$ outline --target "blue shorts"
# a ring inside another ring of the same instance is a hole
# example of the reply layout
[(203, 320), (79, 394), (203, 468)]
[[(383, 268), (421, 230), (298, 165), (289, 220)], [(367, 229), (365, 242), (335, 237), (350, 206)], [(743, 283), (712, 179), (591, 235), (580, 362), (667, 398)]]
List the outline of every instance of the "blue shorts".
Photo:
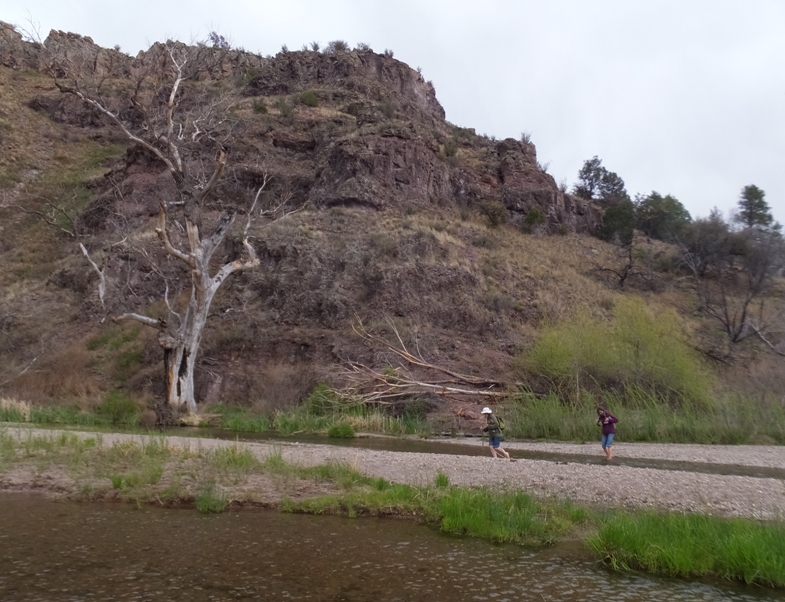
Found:
[(495, 449), (499, 448), (502, 440), (502, 437), (498, 436), (500, 437), (490, 437), (489, 440), (489, 446), (495, 448)]
[(605, 449), (612, 446), (615, 435), (614, 433), (609, 433), (611, 434), (603, 435), (602, 438), (602, 448)]

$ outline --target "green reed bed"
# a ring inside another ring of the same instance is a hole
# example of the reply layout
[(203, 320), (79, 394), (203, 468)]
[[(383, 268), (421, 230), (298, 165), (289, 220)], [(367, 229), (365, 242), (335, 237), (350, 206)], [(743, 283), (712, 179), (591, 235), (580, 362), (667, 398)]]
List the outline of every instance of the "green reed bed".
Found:
[(564, 441), (586, 441), (598, 438), (600, 431), (596, 424), (596, 404), (605, 404), (619, 419), (617, 439), (621, 441), (720, 444), (741, 444), (757, 442), (762, 439), (781, 444), (785, 443), (785, 407), (774, 400), (755, 400), (729, 396), (699, 405), (686, 402), (676, 405), (665, 403), (654, 394), (642, 390), (632, 389), (621, 393), (611, 392), (595, 396), (584, 392), (580, 401), (564, 401), (554, 394), (542, 397), (529, 394), (522, 394), (512, 398), (499, 410), (505, 418), (507, 437), (526, 439), (544, 439)]
[(434, 486), (420, 487), (390, 483), (382, 479), (371, 479), (359, 476), (350, 487), (338, 495), (324, 496), (295, 503), (287, 502), (285, 510), (314, 513), (340, 513), (354, 516), (367, 514), (376, 515), (412, 515), (437, 526), (444, 533), (482, 538), (501, 543), (548, 544), (589, 519), (587, 511), (565, 502), (542, 502), (521, 491), (505, 491), (486, 488), (463, 488), (450, 486), (445, 481), (446, 475), (437, 475)]
[(726, 519), (701, 515), (659, 514), (651, 511), (631, 514), (619, 513), (599, 522), (598, 532), (588, 539), (589, 546), (613, 568), (619, 570), (636, 569), (662, 575), (685, 577), (711, 576), (771, 587), (785, 587), (785, 524), (764, 524), (744, 519)]
[(107, 426), (111, 424), (107, 419), (99, 414), (65, 406), (30, 406), (29, 410), (25, 412), (15, 408), (0, 407), (0, 422), (30, 422), (43, 425), (62, 424), (81, 426)]

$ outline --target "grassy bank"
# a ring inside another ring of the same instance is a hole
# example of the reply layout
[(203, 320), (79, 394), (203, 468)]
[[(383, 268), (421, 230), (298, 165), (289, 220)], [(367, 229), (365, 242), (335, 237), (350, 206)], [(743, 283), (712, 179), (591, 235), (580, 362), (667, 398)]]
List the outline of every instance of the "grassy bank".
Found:
[[(316, 433), (327, 434), (341, 432), (335, 427), (343, 427), (343, 432), (361, 432), (394, 435), (416, 434), (425, 435), (429, 434), (429, 429), (423, 416), (413, 414), (399, 417), (394, 417), (379, 409), (345, 407), (327, 411), (315, 411), (313, 407), (306, 405), (284, 412), (277, 412), (270, 416), (259, 414), (239, 406), (216, 406), (210, 410), (219, 416), (216, 426), (238, 432), (253, 432), (276, 431), (284, 435), (299, 433)], [(351, 427), (351, 431), (346, 431), (346, 426)]]
[[(239, 406), (214, 406), (206, 412), (213, 418), (208, 425), (237, 432), (258, 432), (275, 431), (284, 435), (303, 433), (325, 434), (342, 437), (353, 436), (355, 432), (377, 433), (390, 435), (429, 434), (429, 428), (423, 416), (414, 414), (395, 417), (377, 409), (361, 408), (348, 408), (327, 412), (316, 412), (306, 405), (286, 411), (278, 411), (271, 415), (261, 414)], [(53, 405), (42, 406), (16, 402), (0, 407), (0, 422), (29, 423), (40, 425), (66, 425), (102, 429), (143, 429), (153, 427), (152, 423), (145, 424), (140, 409), (131, 402), (114, 411), (108, 411), (103, 405), (92, 411), (67, 406)], [(113, 410), (118, 404), (112, 404)]]
[[(785, 406), (775, 399), (755, 399), (727, 396), (699, 405), (688, 403), (668, 404), (649, 391), (627, 388), (623, 393), (607, 392), (601, 396), (582, 391), (579, 401), (566, 401), (555, 394), (545, 396), (523, 393), (509, 397), (498, 409), (506, 424), (505, 436), (512, 439), (571, 441), (582, 442), (599, 438), (595, 408), (598, 403), (604, 403), (619, 419), (617, 441), (624, 442), (726, 444), (785, 444)], [(237, 405), (218, 405), (206, 409), (212, 425), (236, 432), (256, 432), (275, 431), (281, 434), (311, 433), (345, 437), (361, 432), (395, 435), (429, 435), (431, 430), (427, 414), (415, 405), (399, 416), (393, 416), (382, 409), (353, 405), (349, 401), (333, 397), (328, 391), (317, 388), (304, 405), (265, 415)], [(154, 424), (145, 421), (144, 411), (131, 399), (114, 393), (92, 411), (66, 406), (51, 405), (41, 406), (0, 398), (0, 422), (28, 422), (41, 425), (68, 425), (95, 428), (118, 429), (150, 428)]]
[(545, 439), (563, 441), (585, 441), (597, 439), (601, 431), (596, 425), (596, 403), (604, 403), (619, 420), (617, 437), (619, 441), (634, 442), (723, 444), (785, 444), (785, 406), (775, 400), (765, 401), (727, 397), (699, 406), (688, 403), (670, 406), (649, 393), (631, 390), (623, 394), (607, 393), (600, 398), (585, 394), (579, 402), (565, 402), (555, 395), (540, 397), (529, 394), (523, 394), (512, 398), (499, 410), (505, 418), (507, 437), (524, 439)]
[(634, 514), (614, 514), (604, 520), (599, 521), (598, 532), (588, 539), (588, 545), (612, 567), (618, 570), (635, 569), (662, 575), (685, 577), (710, 576), (773, 587), (785, 587), (785, 524), (766, 525), (743, 519), (723, 519), (701, 515), (659, 514), (652, 512), (641, 512)]
[(135, 441), (106, 444), (101, 435), (84, 438), (71, 434), (13, 436), (0, 428), (0, 478), (13, 471), (17, 483), (27, 474), (32, 487), (42, 475), (44, 487), (67, 492), (76, 499), (129, 501), (138, 504), (193, 506), (202, 513), (220, 512), (237, 505), (273, 506), (289, 512), (408, 517), (435, 526), (444, 533), (482, 538), (499, 543), (546, 544), (582, 534), (591, 549), (612, 568), (622, 571), (636, 569), (656, 574), (683, 577), (708, 576), (778, 588), (785, 587), (785, 524), (692, 515), (588, 509), (564, 501), (538, 500), (520, 490), (452, 487), (447, 476), (440, 472), (431, 485), (414, 487), (365, 476), (345, 463), (303, 467), (286, 463), (279, 450), (259, 458), (240, 445), (224, 445), (210, 450), (196, 441), (185, 447), (172, 447), (164, 436), (142, 437)]
[[(429, 434), (430, 430), (422, 407), (413, 404), (397, 417), (381, 409), (355, 404), (349, 400), (338, 397), (326, 387), (318, 386), (303, 404), (285, 411), (279, 410), (269, 414), (259, 413), (250, 408), (234, 405), (216, 405), (203, 409), (208, 425), (238, 432), (256, 432), (275, 431), (284, 435), (299, 433), (315, 433), (341, 437), (353, 436), (356, 431), (392, 435)], [(116, 392), (108, 394), (103, 402), (90, 411), (67, 405), (36, 405), (16, 400), (0, 398), (0, 422), (26, 422), (41, 425), (66, 425), (96, 428), (153, 428), (155, 418), (150, 409), (146, 410), (128, 396)]]

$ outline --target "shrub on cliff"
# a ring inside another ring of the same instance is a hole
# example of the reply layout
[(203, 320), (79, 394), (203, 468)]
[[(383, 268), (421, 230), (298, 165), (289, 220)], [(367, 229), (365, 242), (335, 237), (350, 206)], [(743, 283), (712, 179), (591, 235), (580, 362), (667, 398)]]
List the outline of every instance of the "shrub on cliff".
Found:
[(326, 50), (329, 53), (345, 52), (349, 51), (349, 44), (342, 40), (335, 40), (328, 43)]
[(506, 207), (499, 201), (485, 201), (480, 207), (480, 211), (488, 220), (490, 227), (495, 228), (507, 223), (509, 219), (509, 213)]

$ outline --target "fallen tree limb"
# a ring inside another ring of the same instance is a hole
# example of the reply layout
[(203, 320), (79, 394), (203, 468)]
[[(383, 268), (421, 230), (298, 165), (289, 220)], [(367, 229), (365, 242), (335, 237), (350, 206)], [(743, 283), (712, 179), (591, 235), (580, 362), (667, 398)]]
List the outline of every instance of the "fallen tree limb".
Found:
[[(491, 403), (508, 395), (507, 389), (509, 385), (499, 380), (463, 374), (429, 362), (423, 358), (419, 351), (416, 355), (408, 350), (396, 326), (389, 319), (387, 322), (393, 333), (397, 342), (393, 343), (380, 336), (369, 333), (359, 320), (353, 326), (354, 332), (364, 340), (374, 346), (383, 348), (397, 356), (402, 362), (398, 368), (387, 367), (384, 371), (379, 371), (359, 362), (346, 360), (347, 367), (344, 376), (349, 385), (335, 392), (359, 405), (366, 404), (390, 405), (415, 399), (424, 395), (434, 395), (458, 401), (481, 398)], [(432, 380), (413, 375), (409, 368), (441, 373), (451, 378)]]
[(353, 331), (368, 342), (377, 344), (385, 348), (403, 359), (408, 363), (414, 365), (427, 369), (444, 373), (457, 379), (462, 382), (479, 386), (504, 386), (504, 383), (498, 380), (462, 374), (428, 362), (423, 358), (410, 353), (403, 341), (397, 328), (391, 320), (387, 319), (387, 324), (392, 330), (400, 346), (401, 347), (397, 347), (382, 337), (369, 333), (358, 319), (356, 324), (352, 325)]

